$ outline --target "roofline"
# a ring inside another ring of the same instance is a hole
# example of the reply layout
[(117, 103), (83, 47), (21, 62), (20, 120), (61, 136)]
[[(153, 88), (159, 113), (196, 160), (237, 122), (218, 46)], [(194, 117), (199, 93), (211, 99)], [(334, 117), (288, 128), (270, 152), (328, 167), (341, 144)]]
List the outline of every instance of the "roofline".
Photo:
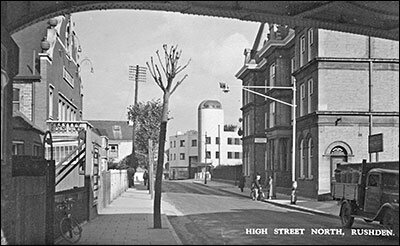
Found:
[(264, 58), (263, 58), (260, 63), (256, 64), (247, 63), (239, 70), (235, 76), (238, 80), (239, 79), (248, 71), (252, 70), (256, 71), (260, 70), (267, 64), (267, 60)]
[(22, 82), (40, 82), (41, 80), (41, 76), (39, 75), (17, 75), (13, 78), (13, 82), (17, 82), (15, 83)]
[(282, 46), (286, 46), (295, 36), (295, 32), (293, 29), (289, 29), (289, 32), (287, 36), (282, 40), (271, 40), (267, 41), (266, 45), (259, 51), (255, 54), (258, 55), (260, 57), (262, 57), (271, 47)]

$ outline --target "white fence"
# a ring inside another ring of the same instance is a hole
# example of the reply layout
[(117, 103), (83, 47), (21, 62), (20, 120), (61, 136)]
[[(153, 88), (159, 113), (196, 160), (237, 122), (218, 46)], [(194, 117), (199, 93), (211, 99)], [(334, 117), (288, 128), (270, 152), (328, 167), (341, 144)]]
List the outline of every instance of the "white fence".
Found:
[(111, 174), (110, 183), (111, 183), (111, 187), (110, 202), (112, 201), (119, 196), (128, 189), (128, 181), (127, 170), (110, 170)]

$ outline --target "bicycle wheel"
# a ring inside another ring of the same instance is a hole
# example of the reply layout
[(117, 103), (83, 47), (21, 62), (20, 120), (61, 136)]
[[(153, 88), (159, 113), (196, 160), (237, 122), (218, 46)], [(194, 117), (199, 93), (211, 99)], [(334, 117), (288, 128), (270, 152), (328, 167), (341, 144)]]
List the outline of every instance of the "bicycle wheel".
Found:
[(60, 227), (61, 236), (66, 240), (71, 243), (75, 243), (79, 241), (81, 237), (82, 232), (82, 228), (74, 218), (68, 218), (66, 217), (61, 220), (59, 225)]

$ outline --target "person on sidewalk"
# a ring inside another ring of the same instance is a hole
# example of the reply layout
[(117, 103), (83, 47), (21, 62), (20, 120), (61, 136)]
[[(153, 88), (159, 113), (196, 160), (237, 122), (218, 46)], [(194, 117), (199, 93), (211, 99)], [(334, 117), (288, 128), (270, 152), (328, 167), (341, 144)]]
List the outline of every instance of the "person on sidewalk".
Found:
[(144, 186), (147, 186), (148, 180), (148, 172), (146, 168), (143, 174)]
[(133, 173), (132, 174), (132, 178), (131, 176), (132, 182), (132, 187), (136, 186), (135, 185), (135, 176), (136, 170), (135, 168)]
[(243, 173), (242, 172), (239, 182), (239, 187), (241, 191), (242, 192), (243, 192), (245, 184), (245, 177)]
[(260, 182), (261, 177), (259, 173), (257, 173), (255, 178), (252, 183), (252, 195), (253, 193), (252, 199), (254, 200), (258, 198), (259, 192), (261, 187)]
[(131, 167), (130, 166), (127, 170), (129, 184), (129, 188), (130, 188), (134, 186), (134, 181), (135, 169)]

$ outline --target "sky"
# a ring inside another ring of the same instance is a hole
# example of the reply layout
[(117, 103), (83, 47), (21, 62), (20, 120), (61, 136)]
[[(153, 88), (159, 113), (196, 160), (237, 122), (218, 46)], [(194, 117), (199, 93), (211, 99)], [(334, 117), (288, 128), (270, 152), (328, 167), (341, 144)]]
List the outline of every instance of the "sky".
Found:
[[(170, 12), (139, 10), (101, 10), (95, 11), (72, 13), (72, 19), (75, 24), (74, 29), (82, 46), (81, 60), (89, 58), (90, 62), (85, 60), (81, 65), (81, 73), (84, 97), (83, 108), (83, 120), (127, 120), (127, 107), (133, 103), (134, 97), (134, 81), (129, 80), (128, 66), (145, 66), (152, 55), (157, 61), (156, 50), (162, 51), (163, 44), (176, 45), (182, 50), (180, 64), (184, 65), (191, 58), (189, 66), (176, 77), (176, 82), (187, 73), (188, 76), (171, 97), (169, 107), (171, 119), (168, 123), (167, 136), (174, 135), (179, 131), (183, 133), (189, 130), (197, 130), (197, 113), (198, 105), (204, 100), (219, 100), (224, 110), (225, 124), (239, 124), (241, 101), (241, 81), (234, 76), (244, 64), (244, 48), (251, 48), (260, 24), (256, 22), (248, 22), (225, 18), (188, 15)], [(147, 72), (147, 81), (138, 85), (138, 100), (143, 102), (162, 98), (162, 91), (155, 83), (149, 72)], [(223, 93), (219, 87), (219, 82), (227, 82), (232, 90), (228, 93)], [(95, 73), (89, 72), (92, 65)]]

